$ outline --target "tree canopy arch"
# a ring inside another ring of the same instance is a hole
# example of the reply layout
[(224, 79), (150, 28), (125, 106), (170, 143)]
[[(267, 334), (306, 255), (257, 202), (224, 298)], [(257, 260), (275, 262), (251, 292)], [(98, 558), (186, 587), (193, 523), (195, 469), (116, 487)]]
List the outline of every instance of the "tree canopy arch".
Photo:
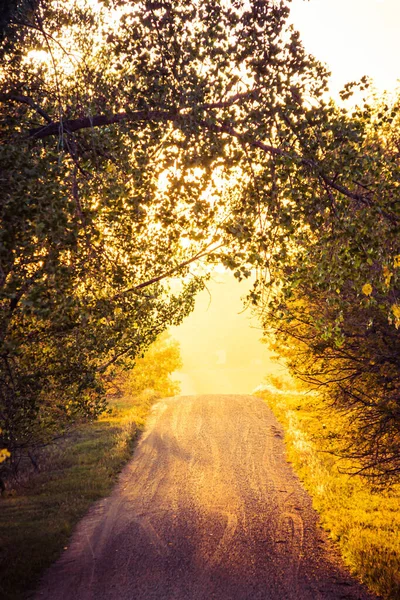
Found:
[[(398, 312), (397, 272), (399, 207), (398, 200), (397, 104), (366, 104), (349, 112), (327, 99), (328, 73), (325, 66), (305, 51), (298, 33), (287, 25), (290, 2), (257, 0), (198, 1), (90, 1), (64, 2), (41, 0), (11, 14), (1, 49), (2, 61), (0, 104), (2, 127), (0, 155), (2, 198), (1, 290), (2, 430), (6, 447), (24, 447), (60, 422), (102, 410), (101, 373), (113, 363), (131, 363), (164, 328), (187, 315), (205, 278), (191, 268), (199, 259), (222, 262), (240, 278), (257, 269), (264, 274), (250, 295), (253, 302), (263, 306), (268, 286), (274, 313), (287, 317), (287, 305), (309, 276), (310, 286), (302, 292), (309, 299), (313, 285), (322, 296), (350, 285), (351, 293), (329, 297), (335, 313), (321, 334), (337, 345), (344, 334), (344, 307), (374, 300), (374, 294), (364, 294), (365, 285), (382, 292), (377, 304), (397, 343)], [(178, 293), (171, 291), (167, 282), (173, 275), (183, 282)], [(352, 83), (342, 93), (350, 95)], [(362, 321), (367, 328), (371, 316)]]

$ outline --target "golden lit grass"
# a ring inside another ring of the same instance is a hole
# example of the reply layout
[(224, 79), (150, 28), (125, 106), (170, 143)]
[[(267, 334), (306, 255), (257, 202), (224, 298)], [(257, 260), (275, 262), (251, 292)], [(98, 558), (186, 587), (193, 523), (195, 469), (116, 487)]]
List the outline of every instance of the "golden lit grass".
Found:
[(359, 476), (350, 476), (340, 471), (349, 467), (349, 463), (339, 459), (324, 451), (329, 446), (334, 449), (336, 439), (327, 433), (337, 431), (344, 426), (343, 417), (339, 417), (333, 410), (320, 413), (317, 396), (266, 391), (258, 393), (269, 405), (285, 428), (288, 457), (312, 497), (315, 509), (319, 512), (323, 526), (338, 544), (345, 562), (356, 575), (374, 592), (388, 599), (400, 599), (400, 485), (385, 491), (373, 490), (369, 484)]
[(42, 472), (31, 478), (24, 488), (19, 487), (15, 494), (9, 492), (0, 501), (0, 599), (5, 600), (22, 600), (36, 584), (44, 569), (56, 559), (67, 542), (74, 526), (93, 502), (109, 493), (121, 468), (131, 456), (134, 443), (152, 404), (153, 396), (143, 396), (139, 399), (115, 401), (111, 403), (111, 414), (106, 414), (97, 421), (77, 427), (60, 446), (49, 449)]

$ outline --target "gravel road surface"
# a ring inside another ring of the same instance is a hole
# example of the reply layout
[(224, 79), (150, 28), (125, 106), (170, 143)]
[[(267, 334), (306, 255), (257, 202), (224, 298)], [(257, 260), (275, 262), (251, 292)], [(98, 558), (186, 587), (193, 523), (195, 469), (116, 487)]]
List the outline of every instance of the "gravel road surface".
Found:
[(282, 429), (264, 401), (251, 396), (215, 395), (179, 397), (165, 400), (155, 406), (146, 431), (111, 496), (99, 502), (79, 524), (68, 548), (45, 576), (34, 600), (313, 600), (330, 599), (365, 600), (373, 598), (346, 571), (320, 528), (309, 497), (286, 461)]

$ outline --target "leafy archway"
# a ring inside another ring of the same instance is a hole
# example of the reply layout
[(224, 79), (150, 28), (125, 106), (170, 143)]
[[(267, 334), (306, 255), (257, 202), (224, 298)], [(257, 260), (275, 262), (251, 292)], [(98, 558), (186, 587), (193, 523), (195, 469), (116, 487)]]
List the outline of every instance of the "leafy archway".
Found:
[[(193, 2), (109, 0), (68, 2), (41, 0), (19, 6), (10, 16), (2, 46), (1, 94), (2, 145), (0, 149), (2, 201), (1, 259), (1, 413), (3, 445), (15, 451), (50, 438), (61, 425), (82, 415), (97, 415), (104, 405), (101, 375), (111, 363), (130, 364), (168, 325), (179, 323), (192, 308), (194, 297), (207, 275), (192, 266), (220, 261), (241, 279), (255, 269), (261, 273), (250, 299), (263, 310), (265, 326), (271, 325), (285, 337), (306, 344), (308, 359), (325, 373), (308, 369), (304, 376), (330, 385), (331, 364), (342, 372), (357, 363), (350, 386), (334, 387), (338, 404), (354, 407), (354, 423), (369, 422), (361, 459), (384, 473), (397, 472), (399, 459), (398, 334), (400, 307), (398, 300), (398, 105), (367, 105), (349, 112), (327, 99), (327, 69), (303, 49), (298, 33), (287, 26), (290, 2), (251, 0)], [(173, 294), (168, 285), (170, 276), (181, 278), (181, 291)], [(382, 433), (376, 445), (376, 425)], [(374, 342), (355, 344), (355, 338)], [(351, 83), (342, 94), (351, 94)]]

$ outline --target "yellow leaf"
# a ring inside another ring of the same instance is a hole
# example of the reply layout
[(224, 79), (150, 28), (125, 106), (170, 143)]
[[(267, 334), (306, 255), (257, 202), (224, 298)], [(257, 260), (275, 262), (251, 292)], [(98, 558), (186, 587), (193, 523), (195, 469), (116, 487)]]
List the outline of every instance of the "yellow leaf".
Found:
[(383, 272), (385, 284), (386, 287), (389, 287), (393, 274), (392, 273), (387, 266), (384, 266), (383, 268)]
[(396, 318), (400, 318), (400, 305), (396, 304), (395, 304), (391, 306), (393, 314)]
[(11, 456), (10, 452), (5, 448), (4, 448), (0, 450), (0, 463), (4, 462), (7, 458)]
[(391, 308), (392, 313), (394, 317), (394, 323), (397, 330), (400, 326), (400, 305), (398, 304), (393, 304)]
[(395, 268), (399, 268), (400, 266), (400, 255), (396, 255), (393, 260), (393, 264)]
[(369, 283), (365, 283), (362, 288), (362, 293), (363, 291), (364, 295), (369, 296), (372, 294), (373, 289), (371, 284)]

